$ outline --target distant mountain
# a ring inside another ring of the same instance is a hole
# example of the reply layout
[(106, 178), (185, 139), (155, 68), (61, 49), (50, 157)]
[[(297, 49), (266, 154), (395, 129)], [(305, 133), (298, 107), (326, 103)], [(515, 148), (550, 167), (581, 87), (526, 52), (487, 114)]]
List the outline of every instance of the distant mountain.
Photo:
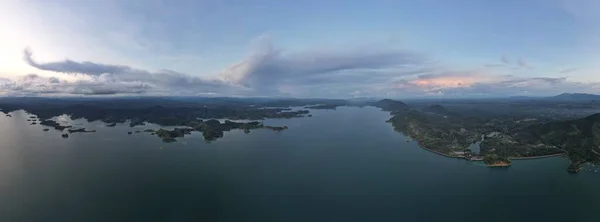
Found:
[(512, 96), (507, 99), (512, 100), (534, 100), (542, 98), (543, 98), (545, 97), (540, 97), (524, 96)]
[(548, 99), (559, 100), (573, 100), (577, 101), (588, 100), (588, 101), (595, 100), (599, 100), (600, 102), (600, 95), (591, 94), (579, 93), (564, 93), (559, 95), (551, 97), (548, 97)]
[(446, 116), (451, 117), (457, 116), (459, 115), (455, 113), (446, 109), (446, 108), (440, 105), (430, 105), (432, 106), (425, 107), (421, 110), (424, 112), (428, 113), (432, 113)]
[(373, 105), (380, 108), (384, 111), (391, 111), (389, 112), (404, 110), (409, 109), (409, 106), (403, 102), (389, 99), (384, 99), (376, 102), (375, 101)]

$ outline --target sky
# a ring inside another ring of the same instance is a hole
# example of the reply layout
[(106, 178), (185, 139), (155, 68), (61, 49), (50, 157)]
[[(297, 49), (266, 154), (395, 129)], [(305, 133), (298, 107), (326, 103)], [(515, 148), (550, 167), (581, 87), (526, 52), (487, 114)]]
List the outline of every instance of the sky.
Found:
[(330, 0), (209, 0), (1, 0), (0, 5), (0, 95), (9, 96), (179, 95), (194, 96), (361, 98), (366, 97), (406, 98), (415, 97), (455, 98), (470, 97), (543, 96), (565, 93), (600, 93), (600, 1), (590, 0), (392, 0), (386, 1)]

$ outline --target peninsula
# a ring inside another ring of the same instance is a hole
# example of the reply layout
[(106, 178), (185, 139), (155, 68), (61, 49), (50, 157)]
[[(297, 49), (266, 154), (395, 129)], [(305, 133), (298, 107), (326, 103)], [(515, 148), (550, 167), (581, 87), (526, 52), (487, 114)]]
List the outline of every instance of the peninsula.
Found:
[[(548, 116), (544, 113), (502, 115), (495, 113), (485, 113), (469, 111), (461, 113), (450, 111), (440, 105), (428, 106), (421, 109), (402, 105), (389, 100), (382, 100), (374, 105), (388, 111), (393, 115), (387, 122), (391, 123), (395, 130), (403, 133), (418, 141), (420, 146), (436, 153), (449, 157), (463, 158), (471, 160), (475, 157), (484, 161), (490, 167), (503, 167), (510, 166), (511, 159), (528, 159), (559, 156), (566, 156), (572, 163), (567, 171), (575, 173), (579, 171), (579, 165), (586, 162), (600, 164), (600, 114), (595, 114), (575, 119), (571, 116), (558, 113)], [(474, 156), (464, 150), (475, 142), (480, 142), (480, 156)], [(559, 110), (563, 110), (561, 106), (552, 104)], [(517, 110), (522, 113), (529, 110)], [(394, 106), (389, 104), (399, 104)]]

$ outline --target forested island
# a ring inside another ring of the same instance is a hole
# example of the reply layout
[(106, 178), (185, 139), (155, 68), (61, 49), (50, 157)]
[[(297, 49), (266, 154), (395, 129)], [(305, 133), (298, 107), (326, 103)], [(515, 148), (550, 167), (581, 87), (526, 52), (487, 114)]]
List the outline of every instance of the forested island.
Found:
[[(177, 138), (181, 137), (194, 131), (202, 132), (203, 137), (207, 141), (212, 141), (217, 139), (223, 137), (225, 131), (229, 131), (233, 129), (239, 129), (244, 130), (245, 133), (249, 133), (253, 129), (258, 129), (262, 128), (271, 130), (276, 131), (280, 131), (288, 128), (286, 126), (280, 127), (266, 126), (261, 123), (256, 121), (250, 122), (236, 122), (227, 120), (223, 123), (221, 123), (217, 120), (212, 119), (207, 121), (193, 121), (186, 124), (187, 128), (176, 128), (172, 130), (159, 129), (153, 133), (159, 137), (162, 138), (163, 142), (175, 142)], [(151, 131), (145, 131), (148, 132), (153, 132)]]
[[(130, 127), (140, 126), (151, 123), (163, 126), (180, 126), (172, 130), (159, 129), (155, 132), (148, 130), (143, 131), (155, 134), (165, 142), (174, 142), (178, 138), (195, 131), (201, 132), (206, 141), (212, 141), (222, 137), (227, 130), (239, 129), (247, 133), (254, 129), (265, 129), (278, 132), (287, 129), (287, 126), (267, 126), (258, 121), (246, 122), (236, 122), (230, 120), (262, 120), (268, 118), (295, 118), (308, 116), (309, 110), (299, 110), (293, 111), (286, 107), (280, 108), (271, 106), (281, 103), (303, 106), (314, 101), (300, 101), (284, 102), (272, 101), (252, 103), (224, 100), (198, 101), (186, 99), (174, 100), (170, 99), (146, 98), (142, 99), (80, 100), (35, 98), (16, 99), (4, 98), (0, 100), (0, 105), (6, 113), (16, 110), (23, 110), (34, 115), (41, 120), (40, 124), (61, 131), (65, 130), (69, 133), (90, 133), (96, 131), (83, 128), (74, 128), (68, 125), (62, 125), (51, 118), (65, 114), (74, 119), (83, 118), (90, 122), (95, 121), (104, 122), (106, 127), (111, 127), (128, 122)], [(223, 123), (215, 119), (228, 119)], [(66, 133), (63, 138), (69, 138)]]

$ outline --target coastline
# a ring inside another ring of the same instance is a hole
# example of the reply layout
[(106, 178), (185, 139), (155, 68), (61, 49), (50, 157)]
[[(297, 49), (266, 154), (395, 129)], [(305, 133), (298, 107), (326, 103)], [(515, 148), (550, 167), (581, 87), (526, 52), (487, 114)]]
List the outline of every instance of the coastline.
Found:
[[(464, 159), (468, 161), (484, 161), (482, 160), (472, 160), (468, 159), (463, 156), (455, 156), (451, 155), (428, 148), (422, 145), (419, 140), (415, 140), (420, 148), (421, 148), (428, 151), (445, 157), (459, 159)], [(566, 155), (563, 153), (557, 153), (559, 154), (554, 154), (538, 156), (524, 157), (508, 157), (509, 160), (528, 160), (539, 159), (557, 157)], [(488, 165), (491, 167), (497, 167), (494, 165)]]
[(423, 149), (436, 154), (451, 158), (464, 159), (465, 159), (464, 157), (456, 156), (454, 156), (437, 151), (434, 150), (426, 147), (421, 144), (420, 141), (416, 140), (414, 141), (417, 141), (418, 146), (422, 148)]
[(538, 159), (547, 158), (563, 156), (566, 155), (563, 153), (557, 153), (559, 154), (554, 154), (538, 156), (526, 157), (508, 157), (509, 160), (525, 160)]
[(487, 163), (488, 167), (497, 168), (509, 167), (511, 164), (512, 163), (504, 162), (494, 162), (496, 163), (488, 164)]

